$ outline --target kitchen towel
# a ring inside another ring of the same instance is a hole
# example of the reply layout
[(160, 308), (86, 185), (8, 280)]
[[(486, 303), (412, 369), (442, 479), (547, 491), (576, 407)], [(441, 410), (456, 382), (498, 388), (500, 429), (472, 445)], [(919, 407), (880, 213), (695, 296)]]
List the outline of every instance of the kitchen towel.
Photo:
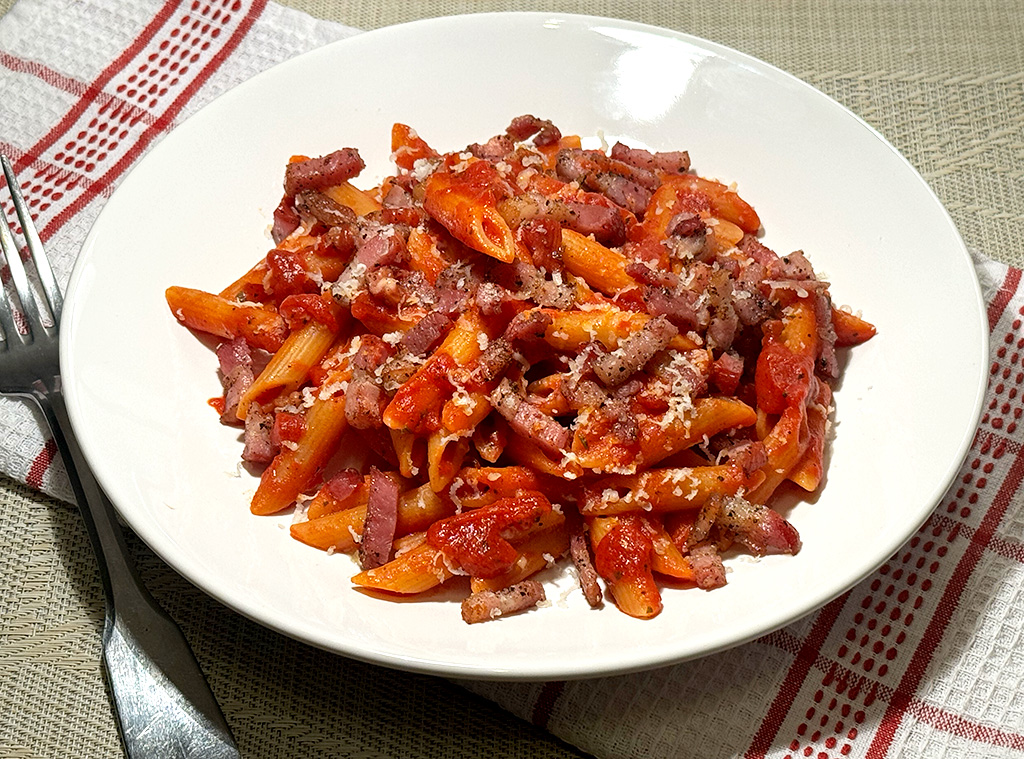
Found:
[[(730, 652), (646, 673), (579, 682), (522, 684), (475, 682), (462, 685), (597, 757), (895, 757), (1024, 756), (1024, 602), (1024, 507), (1018, 492), (1024, 469), (1020, 423), (1024, 385), (1024, 302), (1020, 270), (977, 256), (976, 263), (986, 298), (991, 336), (990, 386), (973, 444), (955, 483), (920, 530), (871, 577), (809, 617)], [(0, 90), (6, 97), (0, 117), (0, 149), (11, 158), (61, 284), (65, 285), (87, 230), (122, 177), (163, 135), (221, 92), (288, 58), (359, 31), (260, 0), (135, 1), (129, 0), (20, 0), (0, 21)], [(50, 495), (70, 501), (71, 495), (54, 447), (25, 403), (0, 400), (0, 471)]]

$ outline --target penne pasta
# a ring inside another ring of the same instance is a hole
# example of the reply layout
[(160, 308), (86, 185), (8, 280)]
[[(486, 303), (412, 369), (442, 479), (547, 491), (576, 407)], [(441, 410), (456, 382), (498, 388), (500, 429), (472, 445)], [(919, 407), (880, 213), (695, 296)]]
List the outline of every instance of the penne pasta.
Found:
[(801, 251), (781, 257), (756, 239), (762, 219), (731, 186), (693, 173), (687, 151), (654, 152), (622, 144), (592, 151), (545, 119), (526, 114), (513, 119), (504, 133), (457, 151), (439, 152), (408, 125), (395, 123), (389, 136), (396, 172), (365, 190), (355, 183), (365, 164), (354, 147), (319, 157), (293, 156), (285, 168), (284, 196), (274, 215), (274, 247), (218, 294), (172, 285), (164, 295), (176, 320), (223, 341), (216, 349), (224, 397), (212, 400), (225, 424), (242, 425), (247, 465), (263, 469), (249, 508), (256, 515), (275, 515), (298, 503), (289, 532), (294, 540), (328, 553), (356, 553), (364, 569), (351, 578), (354, 587), (382, 598), (417, 596), (459, 576), (466, 622), (492, 620), (538, 603), (545, 593), (533, 576), (570, 556), (587, 606), (600, 608), (605, 587), (622, 613), (645, 620), (661, 613), (663, 587), (714, 589), (728, 580), (721, 552), (796, 553), (800, 535), (771, 505), (786, 482), (813, 493), (824, 485), (837, 348), (859, 344), (875, 334), (873, 324), (831, 304), (829, 290)]

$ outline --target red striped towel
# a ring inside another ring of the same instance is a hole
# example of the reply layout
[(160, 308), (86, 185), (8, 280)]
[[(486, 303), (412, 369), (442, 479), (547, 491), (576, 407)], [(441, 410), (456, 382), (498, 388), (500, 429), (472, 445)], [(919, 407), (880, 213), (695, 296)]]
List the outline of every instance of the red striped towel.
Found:
[[(992, 339), (991, 380), (985, 413), (959, 478), (918, 533), (873, 576), (808, 618), (730, 652), (646, 673), (583, 682), (522, 684), (466, 683), (467, 687), (598, 757), (883, 757), (1024, 756), (1024, 549), (1020, 537), (1024, 516), (1019, 489), (1024, 468), (1021, 392), (1024, 387), (1024, 302), (1020, 270), (979, 259), (978, 270), (986, 290)], [(21, 0), (0, 22), (0, 89), (4, 94), (0, 148), (12, 158), (63, 286), (89, 226), (120, 179), (152, 144), (201, 105), (262, 69), (357, 30), (314, 19), (262, 0), (105, 0)], [(17, 401), (0, 400), (0, 471), (47, 493), (71, 500), (63, 470), (29, 410)]]

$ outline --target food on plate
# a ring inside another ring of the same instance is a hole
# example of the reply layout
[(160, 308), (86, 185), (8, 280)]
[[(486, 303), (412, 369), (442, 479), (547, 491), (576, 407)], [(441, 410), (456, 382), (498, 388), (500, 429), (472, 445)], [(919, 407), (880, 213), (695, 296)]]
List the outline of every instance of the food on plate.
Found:
[(548, 121), (524, 114), (502, 133), (458, 151), (440, 153), (408, 126), (395, 123), (390, 140), (395, 173), (367, 190), (352, 184), (366, 166), (355, 147), (320, 157), (293, 156), (284, 171), (284, 195), (274, 213), (272, 250), (219, 293), (172, 285), (165, 294), (172, 313), (186, 326), (221, 338), (216, 352), (225, 393), (216, 402), (222, 422), (243, 429), (242, 459), (263, 471), (250, 508), (259, 516), (295, 509), (291, 536), (322, 551), (353, 553), (361, 564), (354, 585), (382, 596), (421, 594), (446, 583), (464, 587), (463, 619), (472, 624), (549, 603), (535, 574), (560, 562), (572, 567), (586, 604), (602, 606), (606, 590), (622, 612), (643, 619), (659, 614), (665, 585), (714, 589), (727, 583), (722, 553), (793, 554), (801, 547), (798, 531), (771, 506), (780, 490), (815, 491), (822, 482), (834, 383), (840, 372), (835, 350), (863, 342), (875, 334), (872, 324), (832, 304), (829, 289), (800, 250), (781, 256), (759, 241), (760, 217), (732, 186), (693, 173), (686, 151), (655, 152), (622, 144), (592, 150)]

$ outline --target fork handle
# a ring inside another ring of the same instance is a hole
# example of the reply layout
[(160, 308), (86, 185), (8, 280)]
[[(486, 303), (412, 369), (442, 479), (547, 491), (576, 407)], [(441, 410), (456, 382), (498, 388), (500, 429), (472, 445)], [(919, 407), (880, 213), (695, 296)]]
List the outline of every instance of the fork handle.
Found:
[(183, 758), (236, 759), (240, 756), (229, 727), (189, 645), (178, 626), (146, 590), (129, 558), (123, 534), (112, 506), (92, 474), (75, 437), (62, 394), (58, 391), (37, 397), (63, 461), (97, 557), (106, 600), (103, 653), (106, 674), (125, 751), (129, 759)]

